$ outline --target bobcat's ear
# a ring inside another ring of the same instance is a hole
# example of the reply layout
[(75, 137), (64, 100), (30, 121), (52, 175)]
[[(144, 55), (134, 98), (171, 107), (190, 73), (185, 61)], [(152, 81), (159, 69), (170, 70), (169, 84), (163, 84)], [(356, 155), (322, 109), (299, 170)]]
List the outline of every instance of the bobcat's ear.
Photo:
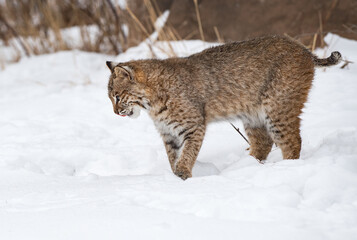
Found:
[(116, 75), (117, 76), (121, 75), (127, 78), (129, 78), (129, 80), (133, 80), (134, 78), (134, 72), (132, 68), (128, 66), (122, 65), (123, 66), (118, 66), (114, 67), (114, 71)]
[(110, 61), (106, 61), (107, 68), (108, 67), (111, 71), (112, 73), (114, 71), (114, 67), (120, 63), (118, 63)]

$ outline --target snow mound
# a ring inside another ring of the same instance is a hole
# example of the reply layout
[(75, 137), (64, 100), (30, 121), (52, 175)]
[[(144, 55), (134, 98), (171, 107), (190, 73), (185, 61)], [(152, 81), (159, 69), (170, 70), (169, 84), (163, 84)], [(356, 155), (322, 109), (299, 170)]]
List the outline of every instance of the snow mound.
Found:
[[(314, 85), (302, 116), (302, 136), (303, 142), (301, 159), (293, 161), (283, 160), (279, 149), (273, 149), (264, 165), (260, 164), (247, 154), (247, 143), (225, 122), (210, 125), (191, 179), (183, 182), (172, 174), (162, 142), (147, 114), (143, 114), (137, 119), (118, 118), (112, 111), (106, 88), (109, 72), (105, 65), (106, 60), (124, 61), (155, 56), (161, 58), (169, 57), (173, 53), (183, 57), (213, 45), (199, 41), (157, 42), (150, 49), (145, 42), (115, 58), (99, 54), (76, 51), (62, 52), (23, 59), (18, 63), (7, 66), (0, 74), (0, 234), (2, 239), (236, 239), (324, 239), (355, 239), (357, 229), (357, 64), (351, 64), (343, 70), (338, 67), (316, 70)], [(329, 34), (325, 40), (331, 48), (318, 50), (316, 54), (321, 57), (328, 56), (334, 50), (340, 51), (344, 58), (357, 63), (357, 42)], [(237, 120), (236, 125), (242, 129), (241, 123)]]

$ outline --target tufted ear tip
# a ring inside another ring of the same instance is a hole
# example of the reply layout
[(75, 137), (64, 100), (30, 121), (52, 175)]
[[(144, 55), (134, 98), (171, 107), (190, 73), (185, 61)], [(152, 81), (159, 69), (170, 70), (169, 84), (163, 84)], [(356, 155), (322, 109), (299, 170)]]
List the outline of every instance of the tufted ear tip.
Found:
[(118, 63), (110, 61), (106, 61), (106, 64), (109, 69), (113, 72), (115, 66), (119, 64)]

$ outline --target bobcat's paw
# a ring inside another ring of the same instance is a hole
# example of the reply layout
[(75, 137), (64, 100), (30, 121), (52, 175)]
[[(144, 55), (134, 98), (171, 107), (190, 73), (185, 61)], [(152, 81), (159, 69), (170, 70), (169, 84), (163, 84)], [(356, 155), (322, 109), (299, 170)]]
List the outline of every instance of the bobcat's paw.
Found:
[(192, 173), (191, 172), (187, 167), (183, 166), (177, 166), (174, 172), (174, 174), (184, 180), (186, 180), (188, 178), (192, 177)]

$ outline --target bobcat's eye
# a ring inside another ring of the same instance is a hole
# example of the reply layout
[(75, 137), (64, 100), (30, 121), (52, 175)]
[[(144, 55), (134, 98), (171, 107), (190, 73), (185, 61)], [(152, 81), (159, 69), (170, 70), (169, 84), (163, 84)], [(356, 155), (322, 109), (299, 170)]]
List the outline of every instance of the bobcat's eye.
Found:
[(120, 101), (120, 97), (118, 96), (115, 97), (117, 103), (118, 102)]

